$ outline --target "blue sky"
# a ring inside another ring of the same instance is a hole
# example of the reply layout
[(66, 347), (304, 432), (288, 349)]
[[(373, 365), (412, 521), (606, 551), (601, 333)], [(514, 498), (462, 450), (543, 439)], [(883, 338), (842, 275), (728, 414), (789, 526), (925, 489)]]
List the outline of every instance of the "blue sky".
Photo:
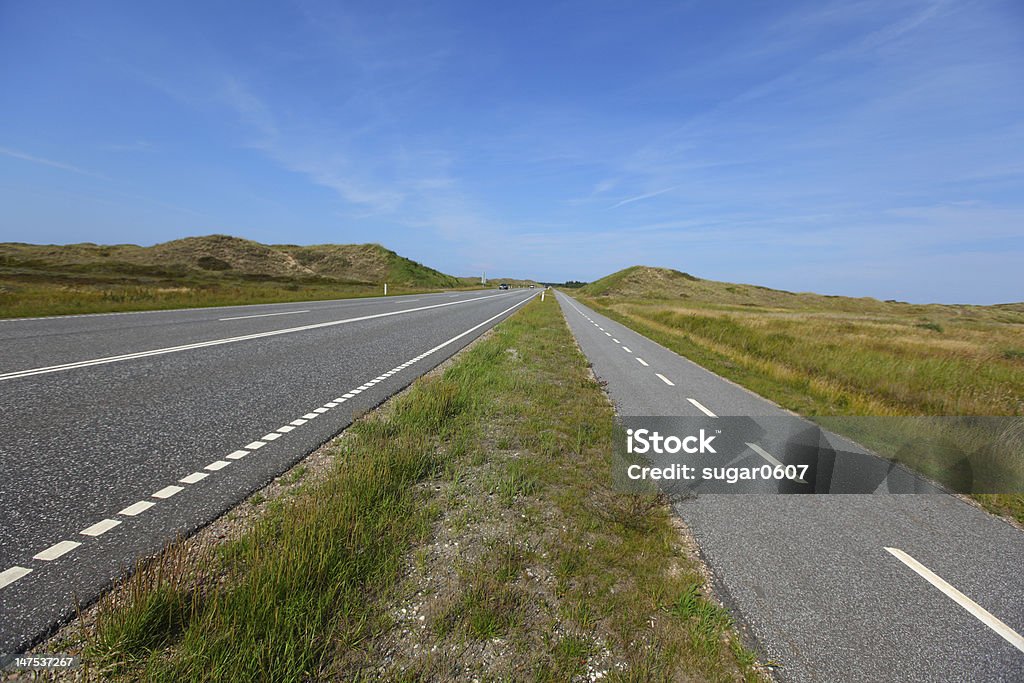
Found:
[(672, 267), (704, 277), (806, 291), (919, 301), (988, 303), (1024, 300), (1024, 8), (1020, 1), (826, 0), (811, 2), (542, 2), (538, 3), (144, 2), (43, 3), (0, 2), (0, 241), (152, 243), (218, 231), (270, 243), (377, 242), (448, 273), (590, 280), (635, 263)]

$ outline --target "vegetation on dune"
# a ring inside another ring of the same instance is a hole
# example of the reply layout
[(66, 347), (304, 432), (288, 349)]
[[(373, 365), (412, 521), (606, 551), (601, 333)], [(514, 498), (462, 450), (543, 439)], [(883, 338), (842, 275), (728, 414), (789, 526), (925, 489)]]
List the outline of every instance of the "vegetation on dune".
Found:
[(434, 270), (376, 244), (348, 245), (268, 245), (224, 235), (185, 238), (153, 246), (80, 244), (60, 245), (0, 244), (0, 317), (15, 317), (313, 300), (380, 294), (382, 283), (389, 283), (389, 294), (466, 287), (460, 279)]

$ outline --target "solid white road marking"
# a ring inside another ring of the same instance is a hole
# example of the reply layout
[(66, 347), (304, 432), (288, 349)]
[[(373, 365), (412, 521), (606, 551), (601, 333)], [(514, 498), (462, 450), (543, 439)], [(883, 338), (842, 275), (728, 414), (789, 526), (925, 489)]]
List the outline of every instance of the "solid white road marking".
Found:
[(73, 550), (82, 544), (75, 541), (66, 540), (60, 542), (33, 556), (33, 559), (45, 561), (52, 561)]
[(270, 442), (274, 441), (282, 436), (280, 433), (272, 432), (265, 435), (260, 438), (261, 441)]
[(119, 515), (133, 517), (147, 510), (156, 504), (151, 501), (142, 500), (126, 507), (118, 512)]
[(907, 553), (897, 548), (885, 547), (884, 549), (894, 556), (919, 575), (979, 620), (1020, 651), (1024, 653), (1024, 637), (930, 570)]
[(32, 569), (18, 566), (14, 566), (0, 573), (0, 589), (1, 589), (9, 585), (22, 578), (33, 571)]
[(101, 535), (113, 528), (121, 524), (121, 520), (105, 519), (94, 524), (79, 532), (82, 535), (96, 537)]
[(664, 383), (670, 386), (675, 386), (673, 382), (663, 375), (659, 373), (655, 373)]
[(642, 365), (649, 368), (649, 364), (642, 359), (643, 358), (636, 357), (636, 360)]
[(243, 458), (250, 453), (245, 450), (237, 450), (225, 456), (229, 459), (236, 460)]
[(152, 494), (152, 497), (163, 499), (168, 499), (184, 489), (181, 486), (171, 485), (161, 489), (158, 491)]
[(209, 474), (205, 472), (201, 472), (197, 471), (190, 474), (186, 476), (179, 480), (179, 482), (187, 484), (195, 484), (209, 476)]
[(323, 328), (367, 320), (474, 302), (501, 295), (489, 296), (450, 302), (363, 316), (270, 331), (151, 350), (93, 359), (0, 374), (0, 381), (87, 367), (209, 347)]
[(228, 321), (242, 319), (277, 316), (293, 314), (304, 313), (308, 313), (310, 310), (301, 310), (297, 311), (291, 311), (274, 313), (240, 316), (224, 318), (220, 318), (219, 321)]
[(212, 471), (218, 471), (228, 466), (230, 463), (223, 460), (217, 460), (207, 465), (204, 469)]
[(715, 414), (695, 399), (691, 398), (687, 398), (688, 401), (706, 415), (710, 417), (718, 417)]
[(246, 445), (244, 449), (252, 450), (256, 450), (266, 445), (266, 443), (262, 441), (255, 441)]
[(632, 353), (632, 352), (628, 347), (624, 346), (622, 346), (623, 350), (624, 350), (628, 353)]

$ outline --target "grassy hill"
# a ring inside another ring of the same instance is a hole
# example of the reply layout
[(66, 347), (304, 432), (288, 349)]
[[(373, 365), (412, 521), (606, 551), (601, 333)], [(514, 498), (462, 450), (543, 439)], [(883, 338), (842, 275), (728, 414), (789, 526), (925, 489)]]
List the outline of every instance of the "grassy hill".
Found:
[(376, 294), (386, 281), (393, 293), (463, 287), (462, 281), (399, 255), (377, 244), (343, 245), (269, 245), (221, 234), (176, 240), (147, 247), (129, 244), (101, 245), (87, 243), (67, 245), (37, 245), (21, 243), (0, 243), (0, 317), (134, 310), (330, 298)]

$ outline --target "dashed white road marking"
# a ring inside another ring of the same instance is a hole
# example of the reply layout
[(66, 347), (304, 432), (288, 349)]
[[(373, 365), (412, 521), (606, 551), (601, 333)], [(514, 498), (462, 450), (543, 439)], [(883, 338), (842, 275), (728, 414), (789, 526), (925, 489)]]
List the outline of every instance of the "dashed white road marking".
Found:
[(958, 590), (904, 551), (897, 548), (887, 547), (883, 548), (979, 620), (1020, 651), (1024, 653), (1024, 638), (1006, 624)]
[(120, 520), (109, 519), (105, 519), (94, 524), (79, 532), (82, 535), (96, 537), (101, 535), (114, 528), (122, 523)]
[(605, 332), (606, 336), (611, 337), (611, 334), (609, 332)]
[(659, 377), (663, 382), (669, 386), (675, 386), (674, 383), (665, 376), (659, 373), (655, 373), (657, 377)]
[(348, 399), (350, 399), (354, 397), (356, 395), (350, 392), (343, 395), (343, 398)]
[(156, 504), (151, 501), (142, 500), (128, 506), (118, 512), (119, 515), (133, 517), (147, 510)]
[(217, 319), (220, 321), (227, 321), (252, 318), (268, 317), (304, 313), (311, 312), (308, 310), (299, 310), (297, 311), (292, 311), (272, 313), (241, 316), (223, 318)]
[(784, 463), (782, 463), (766, 451), (761, 447), (755, 443), (747, 442), (746, 445), (752, 450), (772, 465), (778, 467), (782, 467)]
[(628, 353), (632, 353), (632, 352), (628, 347), (624, 346), (622, 346), (623, 350), (627, 352)]
[(324, 404), (323, 407), (329, 408), (333, 408), (337, 406), (337, 403), (332, 401)]
[(33, 559), (44, 561), (53, 561), (80, 546), (80, 542), (66, 540), (57, 543), (43, 551), (33, 556)]
[(153, 497), (161, 499), (166, 499), (171, 497), (183, 490), (183, 487), (173, 485), (169, 485), (152, 494)]
[(688, 401), (706, 415), (710, 417), (718, 417), (715, 414), (695, 399), (691, 398), (687, 398), (687, 402)]
[(362, 389), (353, 389), (353, 390), (349, 392), (349, 393), (353, 395), (358, 394), (362, 392)]
[(0, 573), (0, 589), (1, 589), (9, 585), (22, 578), (33, 571), (32, 569), (19, 566), (13, 566)]
[(636, 360), (642, 365), (649, 368), (649, 364), (641, 358), (637, 357), (636, 356)]
[(617, 344), (619, 344), (620, 343), (618, 339), (612, 338), (612, 341)]
[[(438, 345), (393, 370), (383, 374), (360, 388), (352, 391), (331, 403), (339, 403), (421, 359), (430, 355), (531, 300), (534, 294), (486, 320)], [(237, 460), (260, 448), (288, 432), (327, 411), (327, 408), (320, 408), (266, 435), (260, 440), (249, 443), (244, 450), (236, 450), (225, 457)], [(34, 559), (46, 561), (55, 559), (78, 547), (81, 543), (73, 541), (62, 541), (35, 555)], [(4, 588), (32, 572), (31, 568), (13, 566), (0, 573), (0, 588)], [(80, 531), (80, 535), (99, 536), (121, 524), (122, 520), (104, 519)], [(156, 505), (151, 501), (143, 499), (123, 509), (117, 514), (133, 517)], [(181, 486), (169, 485), (152, 494), (152, 498), (167, 499), (184, 490)], [(206, 472), (194, 472), (178, 481), (182, 483), (195, 484), (210, 475)], [(218, 460), (206, 466), (206, 470), (217, 471), (229, 465), (228, 461)], [(0, 380), (11, 378), (0, 374)], [(491, 297), (478, 297), (477, 300)], [(117, 358), (122, 361), (128, 358)], [(25, 373), (14, 373), (20, 376)], [(69, 364), (79, 366), (83, 364)], [(152, 353), (144, 355), (157, 355)]]

